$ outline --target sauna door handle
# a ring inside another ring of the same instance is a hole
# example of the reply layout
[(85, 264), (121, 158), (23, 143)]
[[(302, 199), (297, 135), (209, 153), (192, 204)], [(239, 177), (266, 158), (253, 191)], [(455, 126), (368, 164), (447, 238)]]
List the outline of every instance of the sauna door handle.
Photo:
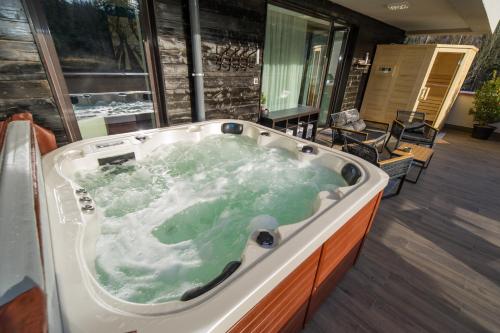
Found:
[(426, 87), (426, 91), (424, 95), (424, 98), (422, 99), (427, 100), (429, 93), (431, 88), (430, 87)]
[(423, 87), (421, 90), (419, 98), (421, 100), (426, 100), (430, 91), (430, 88), (428, 87)]
[(232, 261), (227, 264), (219, 275), (215, 278), (206, 284), (201, 286), (190, 289), (183, 293), (180, 299), (182, 301), (187, 301), (197, 297), (203, 294), (212, 289), (221, 283), (234, 273), (241, 264), (241, 261)]

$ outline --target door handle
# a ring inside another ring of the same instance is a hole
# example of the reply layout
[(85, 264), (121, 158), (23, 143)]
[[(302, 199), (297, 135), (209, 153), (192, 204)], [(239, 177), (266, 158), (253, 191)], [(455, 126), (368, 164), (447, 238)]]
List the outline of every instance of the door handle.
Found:
[(426, 92), (427, 87), (423, 87), (421, 90), (420, 94), (419, 95), (419, 99), (422, 100), (423, 100)]
[(421, 100), (426, 100), (430, 91), (430, 88), (429, 87), (426, 87), (422, 88), (419, 98)]
[(424, 98), (422, 99), (427, 100), (427, 98), (429, 94), (431, 88), (429, 86), (428, 88), (427, 86), (426, 91), (424, 95)]

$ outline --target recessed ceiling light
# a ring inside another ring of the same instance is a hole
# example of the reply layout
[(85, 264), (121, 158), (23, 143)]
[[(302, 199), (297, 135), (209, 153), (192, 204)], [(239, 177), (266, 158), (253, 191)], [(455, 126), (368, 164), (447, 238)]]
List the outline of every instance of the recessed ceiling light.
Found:
[(405, 10), (409, 8), (410, 7), (410, 3), (407, 1), (404, 1), (400, 2), (390, 3), (386, 5), (387, 9), (391, 10), (392, 11), (401, 10)]

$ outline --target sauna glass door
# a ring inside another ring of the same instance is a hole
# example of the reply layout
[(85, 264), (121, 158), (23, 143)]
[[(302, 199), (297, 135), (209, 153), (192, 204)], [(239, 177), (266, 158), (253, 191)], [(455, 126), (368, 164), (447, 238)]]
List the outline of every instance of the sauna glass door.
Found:
[(426, 114), (426, 120), (431, 121), (434, 125), (440, 114), (443, 103), (447, 96), (450, 88), (456, 76), (456, 74), (464, 57), (465, 53), (445, 52), (439, 52), (436, 56), (429, 75), (425, 84), (419, 96), (418, 103), (416, 110)]
[(144, 45), (143, 18), (140, 0), (42, 0), (42, 7), (53, 40), (64, 79), (82, 138), (87, 138), (152, 128), (156, 126), (155, 109), (149, 75), (147, 57)]

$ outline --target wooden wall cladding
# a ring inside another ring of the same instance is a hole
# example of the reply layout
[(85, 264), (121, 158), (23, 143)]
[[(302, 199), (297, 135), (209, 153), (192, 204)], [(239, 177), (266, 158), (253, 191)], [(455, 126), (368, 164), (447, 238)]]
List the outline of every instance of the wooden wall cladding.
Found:
[[(235, 46), (240, 44), (245, 45), (249, 43), (257, 44), (262, 51), (264, 39), (266, 4), (264, 0), (236, 1), (210, 0), (200, 0), (200, 21), (204, 70), (205, 104), (207, 119), (225, 118), (233, 118), (249, 120), (256, 120), (257, 116), (260, 97), (260, 78), (261, 66), (257, 65), (244, 71), (221, 71), (216, 63), (216, 52), (230, 43)], [(191, 121), (191, 53), (188, 7), (186, 1), (176, 0), (155, 0), (157, 34), (166, 92), (168, 118), (171, 124), (177, 124)], [(254, 84), (254, 78), (258, 79), (258, 84)]]
[(315, 311), (353, 265), (357, 258), (365, 237), (371, 226), (382, 195), (378, 194), (330, 238), (292, 273), (287, 277), (228, 331), (232, 333), (241, 332), (299, 332), (303, 327), (306, 321), (312, 317)]
[[(262, 54), (265, 36), (266, 0), (234, 1), (211, 0), (200, 0), (201, 33), (204, 62), (205, 103), (207, 119), (226, 118), (238, 118), (248, 120), (257, 119), (260, 96), (261, 64), (247, 71), (218, 71), (214, 56), (217, 50), (226, 46), (230, 41), (233, 45), (254, 43), (260, 46), (260, 64), (263, 58)], [(191, 70), (189, 24), (187, 1), (175, 0), (156, 0), (156, 22), (160, 55), (165, 83), (168, 116), (171, 124), (191, 122), (191, 82), (189, 77)], [(376, 45), (380, 43), (401, 43), (404, 39), (404, 32), (380, 22), (327, 1), (313, 0), (306, 3), (302, 1), (289, 0), (284, 2), (302, 7), (306, 10), (313, 11), (339, 18), (353, 24), (352, 34), (355, 42), (349, 50), (345, 61), (351, 62), (353, 57), (364, 58), (366, 52), (374, 53)], [(341, 94), (338, 104), (338, 108), (346, 109), (359, 106), (366, 82), (362, 77), (367, 75), (358, 72), (355, 67), (346, 66), (341, 84)], [(256, 77), (258, 84), (253, 84)]]
[(264, 332), (268, 333), (277, 332), (295, 332), (303, 327), (307, 306), (312, 289), (320, 256), (320, 249), (318, 249), (264, 298), (235, 325), (228, 331), (232, 333), (239, 332)]
[(64, 144), (68, 142), (63, 126), (48, 83), (45, 71), (41, 62), (28, 20), (20, 0), (1, 0), (0, 5), (0, 119), (16, 112), (27, 111), (33, 114), (36, 123), (53, 131), (59, 144)]
[(189, 72), (191, 64), (188, 54), (189, 34), (189, 18), (187, 10), (187, 1), (173, 0), (159, 0), (155, 2), (155, 13), (158, 44), (163, 75), (167, 106), (167, 112), (170, 124), (175, 124), (191, 122), (191, 85), (189, 76)]
[(313, 13), (318, 13), (332, 17), (346, 23), (351, 27), (350, 38), (353, 42), (347, 47), (345, 57), (346, 65), (343, 70), (339, 86), (339, 97), (334, 108), (335, 111), (345, 110), (353, 107), (360, 108), (366, 86), (368, 74), (359, 70), (358, 66), (352, 63), (355, 58), (360, 59), (364, 59), (367, 51), (370, 53), (370, 59), (373, 59), (377, 45), (394, 43), (399, 44), (403, 43), (405, 38), (405, 32), (402, 30), (379, 21), (334, 3), (336, 1), (320, 0), (311, 0), (307, 1), (299, 0), (273, 0), (281, 3), (304, 8)]
[[(361, 110), (362, 115), (367, 119), (390, 123), (395, 119), (397, 110), (413, 110), (413, 106), (420, 92), (420, 87), (424, 79), (425, 73), (433, 53), (432, 46), (428, 47), (409, 46), (403, 48), (396, 46), (390, 46), (380, 45), (377, 50), (377, 55), (373, 62), (369, 81), (367, 85), (367, 89)], [(391, 72), (387, 73), (382, 70), (382, 68), (391, 68)]]

